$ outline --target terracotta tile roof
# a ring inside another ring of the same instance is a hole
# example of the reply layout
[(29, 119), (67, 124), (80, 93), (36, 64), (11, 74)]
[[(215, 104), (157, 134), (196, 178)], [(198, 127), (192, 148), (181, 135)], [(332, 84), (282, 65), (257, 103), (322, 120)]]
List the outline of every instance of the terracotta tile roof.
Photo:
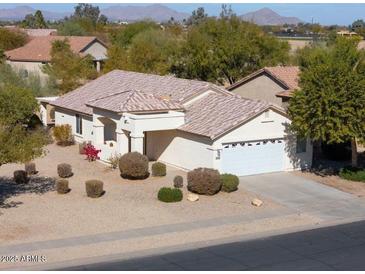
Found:
[(173, 101), (180, 103), (182, 103), (192, 97), (208, 90), (213, 89), (220, 93), (231, 94), (224, 89), (211, 83), (201, 81), (182, 79), (171, 76), (163, 76), (118, 70), (114, 70), (88, 83), (81, 87), (58, 98), (53, 104), (60, 107), (91, 115), (92, 113), (92, 108), (86, 105), (91, 101), (102, 97), (114, 95), (126, 91), (135, 90), (161, 97), (168, 97)]
[(278, 66), (274, 67), (266, 67), (263, 69), (275, 78), (283, 83), (290, 89), (294, 90), (299, 88), (299, 82), (298, 84), (300, 70), (298, 66)]
[[(27, 61), (50, 62), (51, 58), (50, 54), (53, 42), (57, 40), (61, 40), (68, 39), (70, 44), (71, 49), (76, 53), (80, 53), (90, 44), (98, 38), (91, 36), (51, 36), (47, 36), (35, 37), (22, 47), (5, 52), (5, 54), (9, 60), (14, 61)], [(99, 39), (98, 42), (102, 43)]]
[(256, 77), (264, 73), (268, 74), (274, 78), (283, 85), (286, 89), (290, 89), (294, 90), (299, 88), (298, 79), (299, 81), (299, 74), (300, 72), (299, 67), (295, 66), (277, 66), (273, 67), (265, 67), (249, 75), (238, 81), (226, 89), (231, 90), (232, 90), (238, 87)]
[(126, 91), (111, 95), (89, 101), (87, 105), (119, 113), (128, 112), (158, 111), (173, 110), (184, 110), (184, 107), (180, 104), (176, 102), (159, 97), (152, 94), (149, 94), (134, 90)]
[(185, 124), (180, 127), (179, 129), (184, 131), (209, 137), (215, 139), (223, 134), (241, 124), (245, 121), (260, 113), (270, 107), (270, 103), (257, 100), (246, 99), (238, 95), (231, 94), (229, 95), (223, 95), (215, 93), (212, 93), (186, 107), (185, 120)]

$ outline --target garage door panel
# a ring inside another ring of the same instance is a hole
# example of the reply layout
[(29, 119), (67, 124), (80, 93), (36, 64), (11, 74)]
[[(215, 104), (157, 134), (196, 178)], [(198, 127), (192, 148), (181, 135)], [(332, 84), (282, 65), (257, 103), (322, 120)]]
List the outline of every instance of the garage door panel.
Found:
[(231, 173), (240, 176), (264, 173), (279, 171), (282, 171), (284, 167), (284, 140), (260, 140), (262, 141), (248, 142), (244, 142), (224, 145), (222, 152), (222, 171), (225, 173)]

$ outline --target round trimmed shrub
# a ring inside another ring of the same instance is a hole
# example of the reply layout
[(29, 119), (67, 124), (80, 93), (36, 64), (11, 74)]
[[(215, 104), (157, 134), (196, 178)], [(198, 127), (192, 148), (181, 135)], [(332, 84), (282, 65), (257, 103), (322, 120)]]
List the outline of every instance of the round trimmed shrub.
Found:
[(103, 186), (103, 182), (99, 180), (89, 180), (85, 182), (87, 196), (93, 198), (97, 198), (104, 194)]
[(14, 176), (13, 178), (15, 182), (15, 183), (20, 184), (24, 184), (28, 182), (28, 179), (27, 172), (23, 170), (16, 170), (15, 172), (14, 170), (13, 176)]
[(137, 152), (131, 152), (123, 155), (119, 160), (119, 167), (121, 174), (122, 177), (128, 179), (145, 179), (149, 176), (148, 165), (148, 158), (144, 155), (141, 154)]
[(160, 176), (158, 177), (166, 176), (166, 165), (160, 162), (155, 162), (157, 163), (152, 164), (152, 176)]
[(29, 163), (25, 163), (25, 170), (28, 175), (32, 175), (37, 173), (36, 168), (36, 166), (34, 162), (27, 162)]
[(69, 186), (69, 181), (65, 179), (57, 179), (56, 182), (56, 190), (58, 194), (65, 194), (69, 192), (70, 191)]
[(175, 176), (173, 181), (175, 189), (176, 188), (182, 188), (183, 186), (183, 177), (178, 175), (176, 176)]
[(221, 190), (224, 192), (232, 192), (237, 190), (238, 188), (239, 183), (239, 179), (236, 175), (230, 174), (222, 174), (221, 176), (222, 186)]
[(72, 170), (72, 168), (70, 164), (62, 163), (57, 166), (57, 170), (59, 177), (63, 178), (67, 178), (72, 176), (73, 175)]
[(158, 195), (158, 200), (168, 203), (175, 202), (180, 202), (183, 198), (183, 194), (181, 190), (176, 188), (163, 187), (159, 190)]
[(204, 168), (198, 168), (191, 171), (187, 173), (187, 187), (189, 191), (199, 194), (206, 195), (213, 195), (219, 192), (221, 188), (222, 184), (220, 179), (220, 175), (218, 171), (214, 169)]
[(365, 169), (357, 167), (353, 167), (349, 166), (341, 169), (339, 173), (339, 176), (343, 179), (354, 181), (365, 182)]

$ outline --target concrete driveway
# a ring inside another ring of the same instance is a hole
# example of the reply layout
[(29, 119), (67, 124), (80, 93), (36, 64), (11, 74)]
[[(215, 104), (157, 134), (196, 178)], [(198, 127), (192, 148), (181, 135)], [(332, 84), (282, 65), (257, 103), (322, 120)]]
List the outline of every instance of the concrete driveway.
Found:
[(275, 173), (260, 175), (240, 177), (240, 185), (248, 190), (253, 192), (263, 197), (266, 197), (300, 213), (306, 213), (320, 218), (324, 221), (344, 221), (344, 219), (352, 220), (359, 219), (365, 219), (365, 199), (357, 197), (351, 194), (343, 192), (331, 187), (329, 187), (302, 177), (290, 173)]

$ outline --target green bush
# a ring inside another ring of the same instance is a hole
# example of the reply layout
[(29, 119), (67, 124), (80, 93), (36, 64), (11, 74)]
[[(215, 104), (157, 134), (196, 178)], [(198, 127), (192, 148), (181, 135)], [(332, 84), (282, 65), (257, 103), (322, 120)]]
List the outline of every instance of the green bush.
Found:
[(153, 164), (152, 165), (152, 176), (158, 176), (163, 177), (161, 176), (166, 176), (166, 165), (162, 163), (158, 162), (157, 162)]
[(58, 194), (65, 194), (69, 192), (70, 191), (69, 187), (69, 183), (68, 180), (64, 179), (57, 179), (56, 182), (56, 189)]
[(222, 189), (220, 189), (224, 192), (232, 192), (237, 190), (238, 188), (239, 183), (239, 179), (236, 175), (230, 174), (223, 174), (221, 175)]
[(58, 173), (59, 177), (63, 178), (67, 178), (73, 176), (72, 168), (71, 165), (64, 163), (62, 163), (58, 165), (57, 168)]
[(200, 194), (205, 195), (213, 195), (219, 192), (221, 188), (222, 184), (220, 177), (220, 175), (218, 171), (214, 169), (204, 168), (198, 168), (188, 172), (187, 177), (187, 187), (189, 191)]
[(127, 153), (122, 156), (119, 160), (119, 167), (121, 174), (122, 177), (128, 179), (145, 179), (149, 176), (148, 165), (148, 158), (144, 155), (141, 154), (137, 152), (130, 152), (132, 153)]
[(19, 184), (24, 184), (28, 182), (28, 179), (27, 172), (23, 170), (17, 170), (13, 172), (14, 177), (13, 178), (16, 183)]
[(349, 167), (345, 167), (340, 170), (339, 175), (342, 178), (347, 180), (356, 181), (365, 182), (365, 169), (361, 168)]
[(97, 198), (103, 195), (104, 194), (103, 187), (103, 182), (98, 180), (89, 180), (85, 182), (87, 196), (93, 198)]
[(33, 175), (37, 173), (36, 168), (36, 167), (35, 163), (31, 162), (27, 162), (29, 163), (25, 163), (25, 171), (26, 171), (28, 175)]
[(178, 175), (176, 176), (175, 176), (173, 181), (174, 183), (174, 187), (177, 188), (182, 188), (183, 186), (183, 177)]
[(73, 144), (74, 142), (72, 134), (72, 129), (70, 125), (66, 124), (62, 125), (56, 126), (53, 128), (53, 134), (56, 141), (58, 145), (64, 146), (68, 146)]
[(181, 190), (177, 188), (162, 187), (159, 191), (158, 194), (158, 198), (160, 201), (168, 203), (173, 202), (178, 202), (182, 200), (183, 198), (183, 194)]

